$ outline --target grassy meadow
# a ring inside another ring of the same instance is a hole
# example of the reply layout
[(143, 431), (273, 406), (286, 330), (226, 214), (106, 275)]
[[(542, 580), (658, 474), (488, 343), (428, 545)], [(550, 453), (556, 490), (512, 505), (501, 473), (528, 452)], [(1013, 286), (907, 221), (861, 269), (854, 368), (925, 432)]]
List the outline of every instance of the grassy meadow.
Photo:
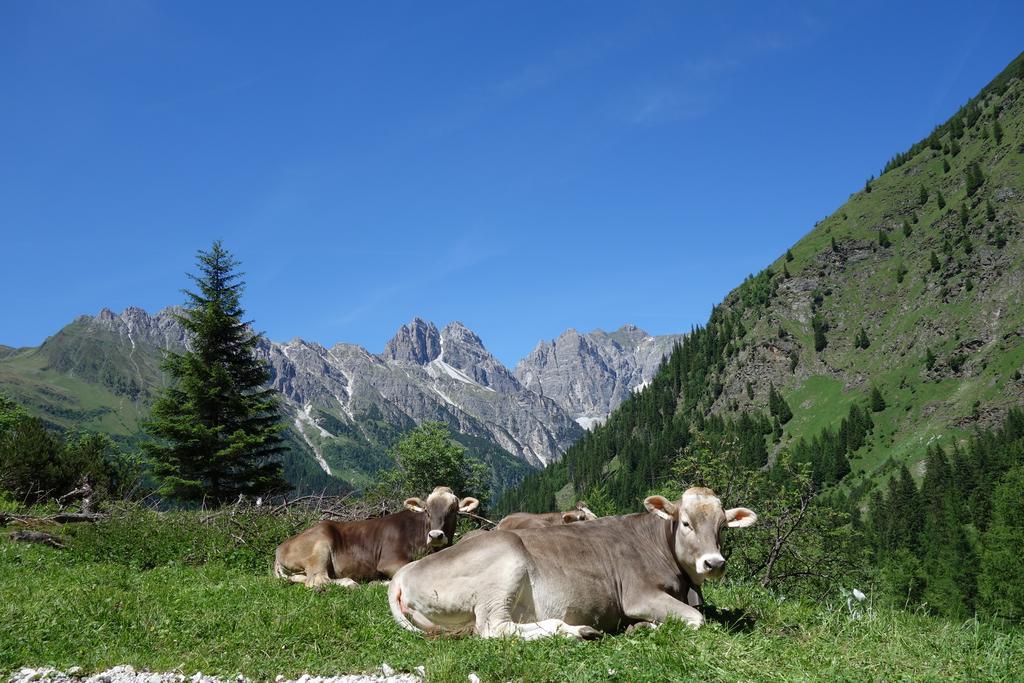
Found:
[(709, 624), (696, 632), (674, 622), (655, 630), (608, 636), (592, 643), (558, 638), (536, 641), (427, 638), (401, 630), (390, 618), (383, 585), (370, 585), (351, 590), (335, 587), (319, 593), (270, 577), (272, 550), (277, 541), (311, 521), (302, 515), (224, 514), (204, 520), (202, 513), (162, 513), (133, 509), (100, 524), (64, 529), (65, 550), (0, 540), (0, 674), (26, 666), (82, 667), (89, 672), (124, 663), (149, 670), (209, 673), (272, 680), (278, 673), (290, 677), (376, 671), (383, 662), (408, 672), (423, 664), (429, 681), (463, 681), (474, 671), (485, 681), (848, 680), (1019, 680), (1024, 673), (1024, 631), (971, 620), (959, 622), (873, 605), (870, 595), (864, 603), (848, 605), (838, 588), (817, 602), (783, 598), (751, 585), (725, 582), (706, 591), (711, 610)]

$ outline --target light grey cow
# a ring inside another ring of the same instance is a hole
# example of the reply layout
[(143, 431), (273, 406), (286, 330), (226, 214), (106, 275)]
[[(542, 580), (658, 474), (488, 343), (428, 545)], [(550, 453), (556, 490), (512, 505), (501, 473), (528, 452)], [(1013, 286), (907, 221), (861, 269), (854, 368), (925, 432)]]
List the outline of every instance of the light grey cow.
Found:
[(590, 521), (597, 519), (597, 515), (588, 508), (585, 503), (580, 502), (571, 510), (564, 512), (542, 513), (533, 513), (519, 512), (508, 515), (497, 524), (494, 530), (513, 530), (544, 527), (562, 524), (569, 524), (584, 521)]
[(389, 602), (393, 617), (401, 626), (414, 631), (472, 631), (483, 637), (517, 636), (527, 639), (556, 635), (590, 638), (640, 622), (660, 623), (673, 616), (698, 628), (704, 616), (685, 599), (707, 579), (720, 578), (726, 562), (720, 551), (720, 533), (723, 527), (746, 527), (756, 522), (757, 514), (746, 508), (723, 509), (720, 501), (710, 488), (690, 488), (675, 503), (661, 496), (650, 496), (644, 502), (648, 512), (618, 517), (606, 517), (585, 523), (486, 533), (466, 540), (444, 551), (407, 565), (396, 573), (389, 587)]

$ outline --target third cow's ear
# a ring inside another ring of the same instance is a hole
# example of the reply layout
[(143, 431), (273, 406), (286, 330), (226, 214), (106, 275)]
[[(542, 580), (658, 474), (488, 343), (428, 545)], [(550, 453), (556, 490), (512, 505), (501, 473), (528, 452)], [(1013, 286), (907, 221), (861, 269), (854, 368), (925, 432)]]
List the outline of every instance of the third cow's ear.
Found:
[(583, 519), (582, 513), (578, 511), (569, 511), (562, 514), (562, 524), (569, 524), (584, 520)]
[(678, 509), (676, 505), (664, 497), (659, 495), (649, 497), (644, 500), (644, 504), (647, 510), (665, 519), (673, 519), (677, 516)]
[(733, 508), (725, 511), (727, 526), (732, 528), (739, 527), (745, 527), (750, 526), (757, 521), (757, 514), (746, 508)]
[(469, 513), (476, 509), (480, 503), (476, 498), (470, 497), (466, 497), (461, 500), (459, 506), (459, 513)]
[(412, 497), (414, 498), (409, 498), (404, 501), (404, 504), (406, 508), (412, 511), (421, 513), (424, 512), (424, 505), (422, 500), (417, 497)]

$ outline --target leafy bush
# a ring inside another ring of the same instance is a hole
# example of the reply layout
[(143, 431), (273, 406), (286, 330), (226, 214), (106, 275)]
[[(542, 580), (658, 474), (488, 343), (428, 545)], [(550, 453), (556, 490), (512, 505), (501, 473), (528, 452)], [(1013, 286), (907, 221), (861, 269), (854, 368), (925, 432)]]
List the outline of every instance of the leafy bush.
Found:
[(36, 504), (61, 496), (87, 480), (98, 496), (121, 492), (138, 478), (139, 467), (127, 456), (116, 449), (112, 441), (106, 435), (74, 433), (63, 438), (49, 431), (38, 418), (30, 416), (8, 399), (0, 395), (0, 489), (6, 490), (12, 498), (26, 504)]

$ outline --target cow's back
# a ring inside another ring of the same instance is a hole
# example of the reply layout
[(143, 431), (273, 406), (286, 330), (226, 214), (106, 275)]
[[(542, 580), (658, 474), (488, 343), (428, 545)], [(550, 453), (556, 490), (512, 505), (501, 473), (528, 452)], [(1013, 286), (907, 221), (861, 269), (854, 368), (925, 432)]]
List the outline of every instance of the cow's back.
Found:
[(520, 512), (518, 513), (513, 513), (503, 518), (495, 528), (497, 530), (514, 530), (540, 528), (563, 524), (562, 513), (557, 512), (553, 513), (530, 513)]

